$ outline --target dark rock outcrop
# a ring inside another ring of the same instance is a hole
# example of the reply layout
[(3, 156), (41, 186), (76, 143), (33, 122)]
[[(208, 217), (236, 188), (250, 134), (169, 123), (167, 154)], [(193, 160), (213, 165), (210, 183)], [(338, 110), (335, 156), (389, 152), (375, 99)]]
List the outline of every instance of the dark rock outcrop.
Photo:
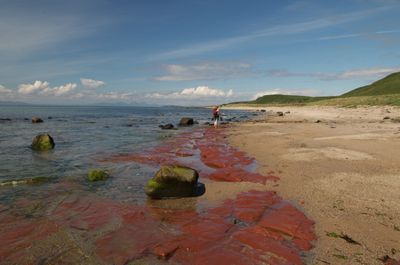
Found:
[(190, 126), (194, 124), (194, 122), (193, 118), (192, 118), (185, 117), (181, 118), (179, 125), (180, 126)]
[(170, 123), (169, 124), (161, 125), (159, 125), (160, 128), (166, 130), (170, 129), (174, 129), (174, 125)]
[(41, 123), (44, 121), (40, 118), (38, 117), (34, 117), (31, 119), (32, 123)]
[(204, 193), (205, 189), (203, 184), (197, 182), (199, 177), (199, 175), (197, 171), (191, 168), (182, 166), (163, 166), (147, 184), (145, 187), (145, 193), (151, 198), (156, 199), (160, 199), (168, 197), (185, 197), (198, 196)]
[(55, 145), (53, 138), (48, 134), (40, 134), (36, 136), (35, 136), (32, 142), (31, 148), (34, 150), (41, 151), (45, 151), (53, 149)]

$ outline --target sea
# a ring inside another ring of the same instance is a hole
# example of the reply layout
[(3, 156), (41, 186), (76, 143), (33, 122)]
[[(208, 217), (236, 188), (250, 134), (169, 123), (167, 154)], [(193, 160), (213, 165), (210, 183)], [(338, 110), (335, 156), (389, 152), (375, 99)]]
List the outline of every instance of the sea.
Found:
[[(109, 156), (139, 153), (143, 150), (153, 147), (172, 137), (179, 137), (180, 133), (200, 127), (211, 121), (211, 109), (199, 107), (178, 107), (174, 106), (156, 107), (110, 106), (50, 106), (28, 105), (6, 105), (0, 107), (0, 202), (5, 203), (26, 196), (39, 198), (45, 194), (46, 185), (8, 185), (7, 183), (38, 177), (49, 178), (51, 183), (70, 179), (74, 181), (78, 180), (89, 189), (94, 189), (97, 193), (117, 199), (137, 202), (144, 200), (143, 186), (154, 172), (144, 166), (134, 162), (120, 163), (104, 163)], [(55, 141), (55, 147), (52, 151), (44, 152), (33, 151), (30, 146), (34, 137), (42, 133), (49, 133)], [(114, 180), (101, 185), (96, 185), (85, 181), (88, 172), (93, 169), (104, 169), (112, 173)], [(235, 122), (249, 118), (249, 113), (241, 110), (222, 110), (223, 116), (226, 121)], [(198, 123), (191, 127), (179, 127), (178, 123), (182, 117), (191, 117)], [(178, 130), (161, 130), (158, 125), (173, 123)], [(119, 198), (120, 191), (127, 189), (131, 190), (129, 198)], [(31, 117), (40, 117), (44, 122), (35, 124), (31, 122)]]

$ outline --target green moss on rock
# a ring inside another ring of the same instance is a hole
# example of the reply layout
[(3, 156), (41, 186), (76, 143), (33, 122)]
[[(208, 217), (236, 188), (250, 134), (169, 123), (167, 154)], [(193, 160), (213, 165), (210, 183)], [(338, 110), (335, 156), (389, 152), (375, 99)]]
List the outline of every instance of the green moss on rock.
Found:
[(105, 180), (109, 178), (109, 174), (106, 171), (102, 170), (91, 170), (88, 174), (88, 180), (92, 182)]
[(150, 197), (154, 199), (160, 199), (166, 197), (187, 197), (194, 196), (196, 191), (197, 185), (197, 181), (199, 176), (196, 170), (187, 167), (179, 166), (163, 166), (147, 184), (144, 189), (146, 194)]
[(47, 151), (53, 149), (55, 145), (53, 138), (48, 134), (40, 134), (36, 136), (35, 136), (32, 142), (31, 148), (34, 150), (41, 151)]

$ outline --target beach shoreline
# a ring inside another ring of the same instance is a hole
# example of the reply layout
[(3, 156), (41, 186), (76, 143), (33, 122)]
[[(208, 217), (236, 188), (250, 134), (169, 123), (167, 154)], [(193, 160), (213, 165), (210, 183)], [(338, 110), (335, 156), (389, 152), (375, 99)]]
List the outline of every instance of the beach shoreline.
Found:
[(280, 177), (278, 184), (267, 187), (276, 191), (284, 198), (301, 207), (307, 216), (316, 222), (315, 228), (318, 239), (313, 250), (314, 259), (312, 264), (382, 264), (385, 255), (400, 260), (400, 196), (398, 191), (400, 187), (400, 125), (399, 121), (400, 109), (395, 107), (369, 107), (349, 108), (327, 107), (295, 107), (286, 106), (265, 108), (257, 107), (240, 107), (253, 111), (260, 111), (260, 115), (254, 120), (233, 125), (228, 134), (230, 144), (257, 159), (259, 173), (264, 174), (273, 173)]

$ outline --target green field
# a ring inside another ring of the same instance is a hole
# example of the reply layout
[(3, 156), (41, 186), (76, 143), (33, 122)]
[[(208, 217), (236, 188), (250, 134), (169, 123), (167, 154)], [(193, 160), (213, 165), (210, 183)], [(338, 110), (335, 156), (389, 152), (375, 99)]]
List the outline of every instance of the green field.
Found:
[(229, 103), (228, 106), (252, 106), (256, 107), (260, 106), (277, 106), (294, 105), (303, 106), (314, 105), (337, 106), (352, 107), (366, 105), (385, 105), (400, 106), (400, 72), (391, 74), (390, 75), (367, 86), (360, 87), (339, 96), (323, 97), (315, 97), (291, 95), (283, 95), (279, 94), (275, 95), (267, 95), (260, 97), (253, 101)]

